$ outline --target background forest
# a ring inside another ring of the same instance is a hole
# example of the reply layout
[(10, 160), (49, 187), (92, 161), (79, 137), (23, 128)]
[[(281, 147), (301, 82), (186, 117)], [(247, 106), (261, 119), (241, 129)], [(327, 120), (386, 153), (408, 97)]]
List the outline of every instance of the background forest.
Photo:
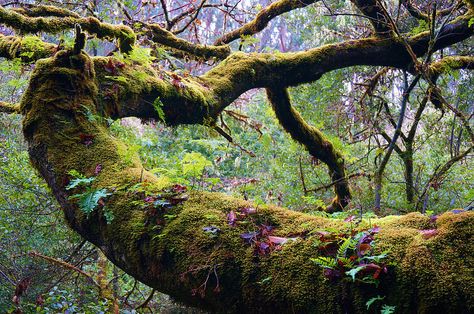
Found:
[[(223, 192), (261, 203), (270, 203), (317, 215), (324, 215), (344, 219), (351, 216), (396, 215), (416, 211), (432, 215), (457, 208), (470, 209), (474, 206), (474, 161), (468, 136), (460, 120), (452, 112), (439, 109), (426, 99), (427, 84), (419, 82), (410, 93), (406, 107), (402, 110), (403, 94), (413, 77), (403, 71), (389, 68), (357, 67), (330, 72), (314, 83), (290, 89), (294, 105), (307, 121), (322, 131), (344, 155), (353, 199), (344, 212), (331, 214), (320, 211), (333, 197), (332, 184), (325, 165), (308, 154), (279, 124), (263, 92), (257, 89), (246, 93), (222, 114), (219, 126), (234, 138), (232, 143), (212, 128), (194, 125), (169, 128), (158, 122), (129, 119), (109, 122), (114, 135), (130, 144), (132, 151), (139, 153), (145, 166), (166, 182), (184, 185), (191, 189)], [(111, 264), (91, 245), (66, 227), (61, 210), (45, 184), (29, 164), (26, 143), (22, 140), (21, 116), (0, 114), (0, 313), (9, 312), (21, 308), (24, 313), (100, 313), (114, 307), (106, 293), (114, 295), (121, 313), (179, 313), (196, 311), (181, 306), (133, 279)], [(173, 20), (172, 30), (192, 42), (212, 42), (224, 32), (252, 19), (259, 10), (272, 2), (265, 0), (211, 0), (207, 1), (187, 0), (126, 0), (120, 1), (93, 0), (89, 1), (0, 1), (5, 8), (28, 3), (51, 4), (115, 23), (140, 20), (165, 23)], [(276, 18), (259, 35), (243, 37), (232, 45), (243, 51), (289, 52), (368, 35), (370, 27), (366, 19), (349, 14), (347, 1), (332, 1), (328, 4), (321, 2), (302, 10), (296, 10)], [(474, 125), (473, 71), (463, 70), (444, 73), (438, 81), (446, 99)], [(15, 103), (26, 86), (32, 66), (15, 61), (0, 60), (0, 100)], [(162, 48), (150, 46), (137, 51), (136, 58), (185, 73), (198, 74), (208, 68), (210, 64), (193, 60), (181, 61)], [(92, 55), (106, 55), (114, 51), (113, 44), (90, 38), (86, 50)], [(441, 55), (473, 55), (473, 38), (437, 53)], [(416, 33), (426, 29), (427, 25), (405, 17), (403, 10), (397, 27)], [(29, 287), (19, 306), (12, 300), (18, 282), (26, 278)], [(60, 45), (73, 45), (74, 32), (63, 32)], [(390, 153), (388, 148), (399, 121), (399, 138)], [(397, 17), (398, 1), (385, 1), (388, 9)], [(434, 1), (417, 1), (420, 7), (430, 6)], [(449, 7), (453, 1), (437, 1), (439, 6)], [(382, 188), (377, 192), (376, 181), (381, 180)], [(1, 28), (3, 34), (9, 34), (9, 28)], [(164, 16), (164, 6), (171, 16)], [(375, 200), (379, 192), (380, 204)]]

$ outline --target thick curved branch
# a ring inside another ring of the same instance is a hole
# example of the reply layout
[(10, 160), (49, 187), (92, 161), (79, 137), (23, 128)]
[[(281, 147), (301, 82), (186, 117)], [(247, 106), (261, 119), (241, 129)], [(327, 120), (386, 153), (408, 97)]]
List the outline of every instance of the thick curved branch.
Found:
[[(52, 58), (42, 61), (35, 69), (21, 105), (24, 114), (23, 129), (32, 163), (47, 182), (63, 210), (70, 226), (85, 238), (100, 248), (112, 262), (134, 277), (159, 291), (172, 295), (175, 299), (213, 312), (228, 313), (344, 313), (362, 313), (366, 311), (366, 298), (383, 293), (388, 304), (396, 306), (401, 312), (422, 311), (433, 314), (440, 309), (448, 313), (466, 313), (474, 311), (472, 264), (470, 257), (474, 249), (473, 232), (474, 215), (469, 212), (444, 214), (434, 223), (426, 216), (414, 213), (406, 216), (377, 219), (361, 223), (360, 228), (379, 226), (381, 231), (375, 235), (377, 254), (388, 250), (387, 274), (381, 274), (380, 286), (372, 288), (359, 282), (340, 280), (329, 282), (325, 279), (323, 270), (310, 260), (325, 254), (314, 244), (327, 234), (338, 237), (349, 229), (355, 230), (352, 224), (269, 206), (256, 207), (251, 203), (215, 193), (191, 192), (188, 196), (160, 190), (158, 179), (143, 167), (137, 155), (128, 153), (126, 145), (110, 135), (105, 125), (87, 118), (86, 109), (93, 113), (100, 104), (97, 83), (90, 58), (83, 53), (72, 56), (69, 52), (61, 51)], [(102, 200), (108, 211), (113, 212), (114, 219), (108, 222), (104, 217), (104, 208), (100, 206), (87, 215), (70, 195), (84, 192), (80, 187), (75, 190), (66, 189), (69, 179), (68, 172), (73, 169), (94, 179), (91, 190), (104, 189), (110, 194)], [(280, 246), (258, 232), (263, 229), (288, 241)], [(273, 249), (261, 252), (265, 241), (271, 242)], [(137, 188), (137, 184), (146, 189), (153, 201)], [(87, 133), (91, 141), (86, 145), (80, 138)], [(168, 206), (155, 205), (172, 200), (176, 201)], [(102, 169), (98, 174), (95, 169), (99, 163)], [(231, 219), (236, 213), (240, 214), (238, 219)]]
[(55, 34), (68, 29), (74, 29), (76, 24), (80, 25), (82, 29), (103, 39), (118, 39), (118, 43), (119, 47), (122, 52), (128, 52), (132, 49), (135, 42), (135, 34), (132, 29), (124, 25), (113, 25), (108, 23), (104, 23), (93, 17), (76, 17), (72, 16), (58, 17), (30, 17), (19, 13), (13, 10), (10, 10), (0, 7), (0, 23), (26, 33), (32, 33), (45, 32)]
[(291, 136), (295, 140), (302, 144), (309, 152), (314, 157), (325, 163), (329, 169), (329, 174), (333, 182), (337, 182), (334, 186), (336, 196), (330, 205), (326, 210), (330, 212), (340, 211), (349, 203), (351, 196), (344, 165), (344, 159), (340, 152), (336, 150), (330, 141), (317, 129), (307, 124), (296, 110), (291, 105), (289, 95), (287, 89), (280, 87), (267, 88), (267, 96), (275, 112), (276, 116), (280, 123)]
[[(325, 74), (336, 69), (359, 65), (388, 66), (403, 69), (411, 68), (413, 58), (407, 51), (405, 44), (396, 38), (367, 38), (328, 45), (306, 51), (293, 53), (247, 53), (237, 52), (232, 54), (215, 67), (200, 77), (182, 77), (166, 73), (160, 74), (153, 70), (137, 66), (127, 66), (117, 71), (117, 75), (127, 78), (114, 84), (107, 78), (111, 76), (105, 69), (110, 59), (100, 58), (94, 59), (98, 73), (99, 81), (103, 83), (109, 81), (109, 86), (119, 86), (119, 93), (113, 92), (117, 96), (109, 97), (112, 101), (106, 102), (113, 117), (135, 116), (141, 118), (161, 119), (152, 105), (158, 96), (163, 107), (166, 123), (171, 125), (203, 122), (217, 119), (220, 113), (244, 92), (254, 88), (265, 88), (277, 85), (287, 87), (315, 81)], [(433, 49), (438, 50), (469, 38), (473, 34), (474, 26), (467, 26), (472, 15), (466, 15), (455, 20), (444, 27)], [(406, 41), (417, 56), (423, 56), (430, 48), (430, 32), (425, 32), (408, 38)], [(137, 80), (136, 71), (147, 75)], [(110, 94), (110, 87), (102, 89)]]
[(214, 45), (220, 45), (227, 44), (243, 36), (248, 35), (253, 35), (263, 30), (273, 18), (290, 11), (298, 8), (302, 8), (319, 1), (320, 0), (280, 0), (273, 3), (259, 12), (255, 18), (255, 19), (245, 24), (239, 28), (224, 35), (215, 41)]

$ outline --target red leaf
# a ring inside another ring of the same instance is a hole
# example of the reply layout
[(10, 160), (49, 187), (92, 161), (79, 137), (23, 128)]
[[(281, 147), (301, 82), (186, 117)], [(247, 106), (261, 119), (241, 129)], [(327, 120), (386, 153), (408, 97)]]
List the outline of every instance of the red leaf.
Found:
[(113, 63), (112, 59), (109, 59), (107, 63), (107, 64), (104, 65), (104, 69), (109, 73), (115, 74), (116, 73), (115, 69), (116, 70), (115, 64)]
[(79, 135), (80, 139), (80, 143), (85, 144), (83, 145), (88, 146), (92, 144), (95, 136), (90, 134), (81, 134)]
[(242, 214), (247, 215), (255, 214), (256, 213), (256, 209), (252, 207), (244, 207), (239, 209)]
[(94, 175), (97, 176), (102, 170), (102, 166), (101, 164), (97, 164), (97, 166), (95, 168)]
[(229, 225), (234, 226), (237, 219), (237, 217), (234, 211), (232, 209), (227, 216), (227, 220)]
[(43, 306), (44, 302), (44, 300), (41, 294), (37, 296), (36, 301), (37, 302), (35, 302), (37, 306)]
[(186, 192), (187, 188), (186, 186), (178, 184), (176, 184), (172, 186), (172, 192), (177, 193), (182, 193)]
[(361, 243), (359, 247), (359, 251), (361, 255), (365, 255), (367, 252), (371, 250), (371, 245), (367, 243)]
[(289, 238), (273, 236), (268, 236), (268, 239), (271, 243), (276, 244), (281, 244), (279, 245), (286, 243), (289, 239)]
[(420, 230), (420, 232), (422, 236), (424, 239), (428, 239), (433, 237), (437, 235), (438, 233), (437, 229), (431, 229), (427, 230)]
[(19, 304), (20, 300), (20, 298), (26, 291), (29, 287), (31, 283), (31, 278), (27, 277), (20, 280), (15, 289), (14, 295), (12, 300), (14, 304)]
[(344, 218), (344, 222), (352, 222), (356, 217), (357, 216), (354, 215), (350, 216), (345, 219)]

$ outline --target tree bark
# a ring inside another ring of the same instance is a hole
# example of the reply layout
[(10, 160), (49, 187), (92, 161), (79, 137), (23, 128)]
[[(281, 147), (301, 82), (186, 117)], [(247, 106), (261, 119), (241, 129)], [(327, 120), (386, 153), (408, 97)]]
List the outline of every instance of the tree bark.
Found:
[[(96, 77), (94, 64), (85, 53), (75, 55), (62, 50), (52, 58), (38, 62), (22, 101), (23, 129), (32, 163), (46, 181), (64, 211), (67, 222), (73, 229), (102, 250), (109, 260), (129, 274), (148, 285), (186, 304), (221, 313), (365, 313), (367, 300), (376, 295), (383, 295), (385, 304), (395, 305), (399, 313), (465, 313), (474, 311), (474, 257), (474, 214), (467, 212), (459, 214), (449, 213), (443, 215), (434, 222), (420, 214), (384, 218), (362, 223), (359, 227), (378, 225), (382, 230), (376, 235), (377, 251), (389, 250), (387, 275), (383, 276), (378, 288), (344, 280), (327, 281), (322, 269), (309, 260), (319, 254), (314, 244), (319, 232), (346, 232), (353, 227), (351, 223), (303, 214), (272, 206), (255, 206), (248, 202), (215, 193), (189, 192), (189, 197), (164, 190), (158, 178), (144, 169), (137, 155), (128, 154), (126, 145), (110, 135), (105, 124), (90, 117), (103, 109), (103, 99), (98, 95), (103, 87)], [(102, 198), (102, 204), (89, 214), (85, 214), (71, 196), (85, 191), (81, 188), (66, 189), (71, 179), (68, 173), (73, 169), (88, 177), (96, 178), (89, 187), (94, 190), (105, 189), (110, 196)], [(268, 254), (257, 254), (255, 245), (246, 244), (240, 235), (258, 230), (263, 225), (273, 227), (273, 236), (297, 238)], [(255, 208), (255, 213), (246, 215), (233, 225), (229, 224), (228, 213), (243, 212), (249, 208)], [(146, 195), (135, 188), (137, 184), (148, 191), (147, 195), (156, 200), (175, 202), (169, 206), (153, 205), (146, 200)], [(113, 213), (114, 219), (108, 222), (103, 215), (106, 210)], [(436, 229), (427, 239), (419, 230)]]
[(414, 168), (413, 161), (413, 150), (411, 147), (407, 147), (406, 151), (403, 154), (402, 160), (403, 160), (404, 165), (405, 187), (406, 199), (409, 204), (414, 204), (415, 198), (414, 178), (413, 175)]

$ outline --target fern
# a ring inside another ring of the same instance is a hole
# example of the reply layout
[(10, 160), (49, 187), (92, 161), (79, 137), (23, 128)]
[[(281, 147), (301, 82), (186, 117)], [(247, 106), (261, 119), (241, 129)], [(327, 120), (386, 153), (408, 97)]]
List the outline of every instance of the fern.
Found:
[(355, 282), (355, 278), (357, 274), (358, 273), (366, 267), (364, 266), (358, 266), (358, 267), (350, 269), (350, 270), (345, 272), (345, 274), (351, 277), (353, 282), (354, 280)]
[(98, 190), (89, 190), (84, 193), (80, 194), (76, 194), (69, 197), (69, 199), (77, 199), (78, 201), (78, 205), (81, 210), (82, 211), (88, 215), (94, 211), (98, 205), (101, 198), (105, 198), (110, 195), (111, 195), (111, 193), (107, 193), (107, 189), (102, 189)]
[(316, 258), (311, 258), (311, 261), (324, 268), (334, 269), (337, 265), (337, 260), (333, 258), (329, 257), (320, 256)]
[(357, 242), (358, 241), (353, 238), (350, 237), (346, 238), (345, 238), (343, 242), (338, 249), (337, 254), (338, 257), (345, 257), (346, 255), (347, 250), (351, 249), (351, 250), (355, 249)]
[(384, 304), (382, 307), (381, 312), (381, 314), (391, 314), (395, 313), (396, 306), (392, 306)]
[(81, 174), (76, 170), (71, 170), (67, 173), (73, 177), (74, 177), (74, 179), (70, 181), (66, 187), (67, 191), (80, 186), (87, 186), (91, 184), (95, 179), (96, 178), (92, 177), (88, 178)]
[(163, 122), (165, 122), (165, 114), (163, 110), (163, 104), (158, 96), (153, 102), (153, 106), (158, 115), (159, 119)]

